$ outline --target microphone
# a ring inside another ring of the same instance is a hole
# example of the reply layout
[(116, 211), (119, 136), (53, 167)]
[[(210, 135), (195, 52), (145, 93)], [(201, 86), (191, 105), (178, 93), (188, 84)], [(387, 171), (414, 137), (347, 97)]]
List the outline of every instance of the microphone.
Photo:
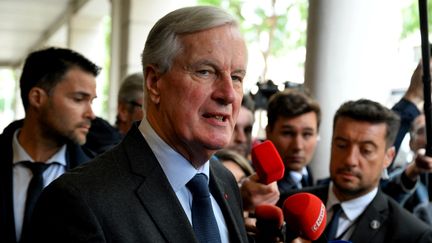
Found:
[(278, 242), (282, 241), (284, 236), (283, 231), (284, 221), (282, 209), (276, 206), (268, 204), (263, 204), (256, 207), (255, 209), (256, 225), (257, 231), (255, 239), (257, 243), (267, 243)]
[(294, 239), (299, 236), (307, 240), (315, 240), (319, 238), (325, 229), (327, 216), (326, 209), (322, 201), (316, 196), (310, 193), (303, 192), (297, 193), (287, 198), (283, 204), (283, 211), (286, 223), (286, 239)]
[(259, 178), (259, 182), (267, 185), (282, 178), (284, 174), (284, 165), (280, 156), (278, 152), (272, 142), (268, 140), (264, 141), (264, 142), (254, 146), (251, 151), (252, 159), (252, 163), (254, 167)]

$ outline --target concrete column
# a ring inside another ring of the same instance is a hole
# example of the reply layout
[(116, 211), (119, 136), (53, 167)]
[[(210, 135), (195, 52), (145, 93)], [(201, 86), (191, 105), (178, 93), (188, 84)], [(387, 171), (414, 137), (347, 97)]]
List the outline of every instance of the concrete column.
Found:
[(314, 160), (311, 165), (317, 179), (329, 176), (330, 147), (332, 132), (332, 121), (334, 113), (344, 101), (362, 98), (368, 98), (385, 104), (390, 96), (390, 89), (392, 81), (396, 79), (397, 71), (396, 55), (401, 24), (400, 11), (397, 4), (390, 0), (309, 0), (309, 13), (307, 37), (307, 51), (305, 67), (305, 86), (309, 88), (316, 99), (320, 102), (322, 110), (322, 121), (320, 129), (320, 138)]
[[(148, 33), (156, 21), (163, 16), (174, 9), (195, 3), (196, 2), (191, 0), (187, 1), (165, 0), (152, 1), (146, 0), (111, 0), (112, 4), (112, 19), (111, 76), (110, 97), (117, 97), (117, 92), (123, 78), (129, 74), (142, 71), (141, 62), (141, 56)], [(109, 101), (110, 112), (109, 116), (111, 121), (115, 121), (117, 103), (116, 98)]]
[[(108, 0), (91, 0), (86, 3), (78, 12), (71, 17), (69, 24), (68, 47), (80, 53), (101, 67), (106, 68), (105, 63), (109, 56), (106, 47), (106, 25), (105, 21), (110, 12), (110, 5)], [(93, 108), (96, 115), (104, 117), (107, 115), (102, 113), (104, 104), (112, 97), (104, 97), (103, 95), (104, 87), (108, 85), (107, 70), (103, 69), (97, 77), (97, 93), (98, 97), (93, 103)]]

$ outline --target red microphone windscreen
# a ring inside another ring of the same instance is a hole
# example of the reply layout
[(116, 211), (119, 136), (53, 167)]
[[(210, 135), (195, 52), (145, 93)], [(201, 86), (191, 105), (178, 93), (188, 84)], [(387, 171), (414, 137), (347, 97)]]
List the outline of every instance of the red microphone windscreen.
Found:
[(308, 193), (297, 193), (285, 199), (283, 206), (283, 211), (286, 223), (287, 230), (291, 231), (308, 240), (314, 240), (318, 239), (325, 229), (327, 216), (325, 207), (323, 203), (319, 198), (312, 194)]
[(280, 156), (278, 152), (272, 142), (268, 140), (264, 141), (264, 142), (254, 146), (251, 152), (252, 158), (252, 162), (254, 166), (260, 182), (264, 184), (268, 184), (281, 179), (284, 174), (284, 165)]
[(274, 205), (267, 204), (264, 204), (256, 206), (255, 211), (255, 216), (257, 220), (257, 223), (262, 222), (271, 223), (269, 224), (275, 225), (278, 229), (282, 226), (284, 221), (282, 209)]

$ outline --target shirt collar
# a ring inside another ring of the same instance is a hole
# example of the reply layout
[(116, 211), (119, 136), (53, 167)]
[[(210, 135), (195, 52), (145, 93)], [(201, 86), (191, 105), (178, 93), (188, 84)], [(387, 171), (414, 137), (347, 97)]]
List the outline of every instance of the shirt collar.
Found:
[(306, 167), (303, 167), (301, 172), (295, 171), (289, 171), (289, 174), (292, 179), (295, 183), (299, 183), (301, 180), (303, 176), (308, 176), (308, 173)]
[[(12, 141), (13, 157), (13, 164), (15, 164), (19, 163), (23, 161), (34, 161), (31, 157), (20, 144), (17, 137), (20, 130), (21, 129), (17, 129), (14, 133)], [(57, 163), (66, 166), (66, 144), (65, 144), (52, 156), (46, 161), (47, 164), (52, 163)]]
[(326, 209), (331, 209), (334, 205), (340, 203), (344, 213), (349, 220), (353, 221), (360, 216), (360, 215), (372, 201), (373, 199), (376, 195), (378, 191), (377, 187), (375, 188), (370, 192), (360, 197), (345, 201), (341, 203), (336, 197), (333, 191), (333, 186), (334, 188), (333, 182), (331, 182), (329, 187), (328, 198), (326, 205)]
[(209, 179), (209, 160), (204, 165), (197, 169), (192, 166), (192, 164), (160, 138), (160, 137), (154, 130), (151, 126), (146, 118), (144, 118), (139, 125), (139, 129), (141, 133), (149, 145), (167, 177), (170, 184), (175, 192), (176, 192), (186, 185), (186, 183), (194, 177), (196, 173), (204, 173)]

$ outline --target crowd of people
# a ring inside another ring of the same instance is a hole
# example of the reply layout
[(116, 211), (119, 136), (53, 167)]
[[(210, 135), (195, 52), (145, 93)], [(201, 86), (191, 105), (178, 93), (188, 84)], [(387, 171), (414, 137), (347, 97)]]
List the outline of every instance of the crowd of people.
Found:
[[(124, 79), (119, 91), (117, 117), (114, 125), (94, 114), (91, 103), (96, 97), (96, 77), (101, 69), (81, 54), (69, 49), (50, 47), (30, 53), (25, 61), (20, 80), (21, 99), (25, 109), (25, 119), (12, 122), (0, 136), (2, 154), (0, 169), (0, 242), (253, 242), (261, 232), (256, 228), (255, 207), (262, 205), (281, 206), (286, 198), (298, 192), (309, 192), (320, 198), (326, 207), (328, 217), (326, 230), (315, 242), (342, 240), (354, 242), (432, 242), (432, 205), (430, 201), (432, 177), (432, 157), (425, 155), (425, 118), (422, 112), (423, 91), (421, 64), (414, 71), (409, 87), (402, 99), (390, 109), (372, 100), (364, 99), (348, 101), (342, 104), (334, 115), (329, 178), (315, 178), (309, 163), (321, 163), (313, 156), (318, 145), (321, 110), (319, 103), (304, 90), (288, 89), (276, 93), (268, 100), (267, 113), (266, 140), (273, 142), (286, 170), (282, 178), (269, 184), (262, 184), (251, 161), (251, 152), (254, 141), (252, 134), (255, 108), (251, 96), (242, 93), (247, 64), (246, 45), (237, 22), (230, 14), (216, 7), (197, 6), (178, 9), (162, 17), (149, 32), (142, 55), (143, 73), (134, 73)], [(414, 154), (412, 161), (398, 167), (393, 164), (403, 137), (410, 132), (410, 147)], [(294, 242), (311, 242), (299, 235)]]

